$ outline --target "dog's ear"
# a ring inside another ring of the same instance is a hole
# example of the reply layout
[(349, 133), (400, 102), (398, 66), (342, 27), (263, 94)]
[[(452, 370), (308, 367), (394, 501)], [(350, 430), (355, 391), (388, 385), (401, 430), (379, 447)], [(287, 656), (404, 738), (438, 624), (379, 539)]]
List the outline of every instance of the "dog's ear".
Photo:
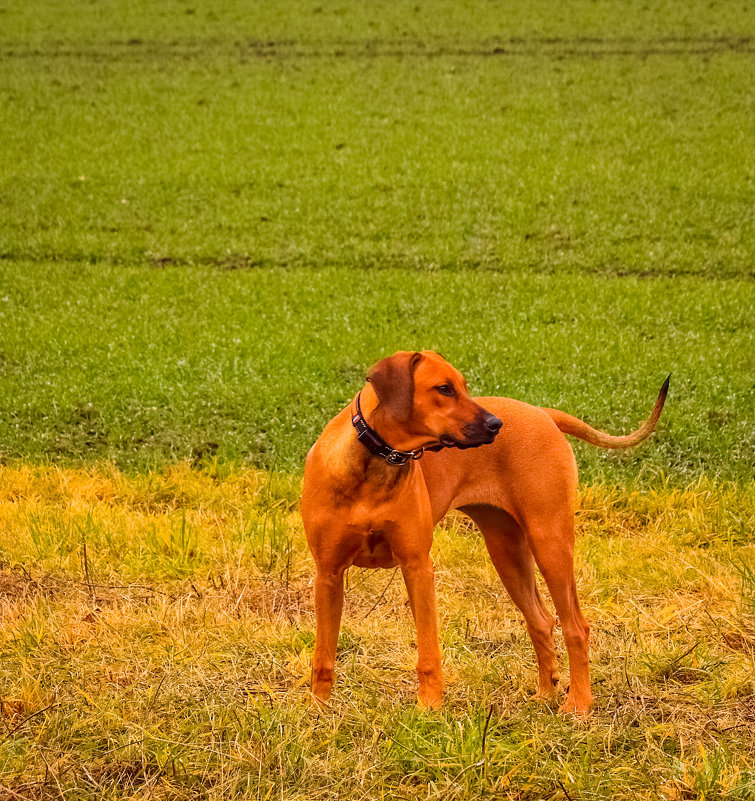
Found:
[(395, 354), (380, 361), (370, 370), (367, 379), (372, 385), (381, 403), (388, 408), (395, 418), (400, 421), (405, 421), (410, 417), (412, 409), (414, 392), (414, 373), (417, 365), (422, 358), (422, 354), (418, 352), (399, 351)]

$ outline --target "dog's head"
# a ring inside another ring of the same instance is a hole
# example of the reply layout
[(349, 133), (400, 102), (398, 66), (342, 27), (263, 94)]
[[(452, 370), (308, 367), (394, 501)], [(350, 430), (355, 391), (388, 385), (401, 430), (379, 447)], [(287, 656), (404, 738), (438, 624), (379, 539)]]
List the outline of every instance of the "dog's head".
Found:
[(400, 351), (392, 356), (383, 359), (372, 368), (367, 379), (374, 389), (385, 412), (409, 436), (424, 440), (423, 445), (439, 443), (447, 447), (469, 448), (492, 443), (501, 428), (501, 421), (471, 399), (465, 380), (461, 373), (434, 351), (413, 352)]

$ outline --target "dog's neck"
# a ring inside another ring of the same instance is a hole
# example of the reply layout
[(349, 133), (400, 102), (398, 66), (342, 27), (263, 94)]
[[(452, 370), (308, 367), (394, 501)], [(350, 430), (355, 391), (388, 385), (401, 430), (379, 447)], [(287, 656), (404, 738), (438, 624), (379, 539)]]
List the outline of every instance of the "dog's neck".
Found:
[(385, 442), (388, 447), (397, 451), (408, 453), (421, 448), (424, 443), (405, 429), (386, 408), (380, 401), (373, 387), (368, 382), (351, 404), (352, 416), (356, 407), (358, 398), (362, 417), (369, 427)]
[[(409, 478), (414, 469), (412, 460), (400, 466), (388, 464), (385, 459), (374, 454), (359, 440), (350, 419), (355, 410), (355, 401), (341, 413), (349, 416), (349, 424), (339, 427), (338, 439), (330, 445), (330, 449), (333, 459), (330, 469), (340, 475), (343, 487), (363, 487), (365, 482), (373, 487), (380, 486), (386, 491), (393, 492), (398, 484)], [(368, 385), (361, 392), (360, 405), (361, 411), (369, 425), (394, 448), (394, 443), (387, 439), (393, 432), (394, 423), (387, 418), (372, 387)]]

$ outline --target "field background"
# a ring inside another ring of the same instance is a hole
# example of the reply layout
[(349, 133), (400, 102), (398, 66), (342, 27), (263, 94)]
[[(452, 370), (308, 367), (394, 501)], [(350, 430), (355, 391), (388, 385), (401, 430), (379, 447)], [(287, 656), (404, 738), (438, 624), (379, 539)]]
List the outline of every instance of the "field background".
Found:
[[(375, 798), (745, 798), (755, 796), (755, 607), (755, 259), (755, 93), (755, 10), (750, 2), (352, 2), (0, 2), (0, 712), (0, 793), (12, 798), (188, 797)], [(463, 370), (473, 391), (563, 408), (614, 434), (631, 430), (646, 416), (665, 376), (672, 372), (671, 391), (657, 435), (638, 450), (618, 455), (575, 444), (582, 477), (578, 551), (579, 589), (594, 628), (595, 716), (581, 727), (526, 699), (535, 686), (534, 660), (519, 617), (500, 588), (476, 534), (458, 517), (439, 528), (435, 553), (450, 704), (441, 714), (413, 710), (413, 634), (398, 577), (352, 570), (333, 710), (320, 718), (307, 713), (306, 690), (313, 634), (309, 581), (312, 571), (296, 507), (302, 459), (324, 423), (356, 393), (370, 364), (398, 348), (435, 348)]]

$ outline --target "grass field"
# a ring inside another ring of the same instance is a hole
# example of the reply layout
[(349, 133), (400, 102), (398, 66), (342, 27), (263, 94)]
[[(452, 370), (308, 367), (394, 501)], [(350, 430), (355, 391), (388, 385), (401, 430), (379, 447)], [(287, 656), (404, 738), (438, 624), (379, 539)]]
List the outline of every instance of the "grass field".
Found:
[[(755, 798), (755, 488), (755, 103), (752, 89), (755, 13), (751, 2), (590, 0), (302, 2), (0, 0), (0, 798), (301, 798), (726, 799)], [(455, 516), (438, 529), (435, 548), (448, 703), (439, 714), (414, 709), (414, 637), (400, 579), (390, 573), (351, 570), (333, 710), (317, 717), (307, 710), (307, 682), (314, 632), (310, 584), (312, 569), (296, 507), (303, 456), (327, 420), (356, 393), (370, 364), (398, 348), (436, 348), (465, 372), (472, 390), (562, 408), (616, 434), (630, 431), (645, 417), (665, 376), (672, 372), (671, 391), (657, 435), (639, 449), (618, 455), (575, 444), (582, 479), (577, 543), (579, 591), (592, 624), (596, 711), (588, 724), (576, 724), (527, 699), (536, 686), (534, 658), (520, 618), (502, 592), (477, 534)]]
[[(664, 4), (627, 15), (624, 3), (511, 4), (505, 14), (488, 3), (381, 3), (378, 7), (270, 4), (251, 13), (237, 4), (34, 3), (1, 7), (0, 143), (0, 452), (4, 457), (65, 462), (112, 460), (127, 469), (160, 468), (177, 458), (296, 468), (327, 418), (356, 392), (369, 364), (398, 348), (438, 348), (468, 374), (473, 389), (564, 408), (618, 432), (638, 423), (668, 372), (674, 374), (663, 439), (645, 449), (643, 480), (663, 473), (683, 485), (700, 474), (749, 480), (755, 465), (753, 179), (752, 13), (735, 3)], [(626, 482), (639, 473), (640, 463), (583, 450), (584, 478)]]
[(711, 281), (697, 277), (652, 279), (455, 272), (410, 274), (395, 268), (370, 273), (341, 268), (217, 272), (206, 267), (168, 268), (155, 272), (127, 266), (14, 263), (6, 265), (0, 287), (4, 359), (0, 398), (0, 450), (6, 458), (71, 463), (109, 459), (130, 470), (161, 467), (175, 458), (300, 469), (307, 450), (327, 420), (356, 394), (371, 363), (401, 347), (434, 347), (464, 371), (473, 392), (517, 397), (536, 404), (559, 406), (617, 434), (631, 430), (648, 414), (665, 375), (672, 373), (671, 393), (658, 437), (638, 450), (620, 454), (579, 447), (584, 480), (686, 484), (701, 475), (747, 481), (755, 464), (755, 282)]
[(608, 2), (530, 3), (384, 2), (328, 7), (320, 2), (255, 4), (200, 2), (122, 3), (113, 1), (88, 5), (76, 2), (6, 5), (1, 30), (0, 124), (4, 133), (0, 186), (4, 221), (0, 252), (11, 259), (259, 265), (326, 265), (571, 270), (599, 273), (753, 275), (754, 104), (751, 84), (753, 13), (747, 2), (636, 3)]
[(415, 710), (414, 637), (402, 582), (391, 571), (350, 571), (333, 710), (318, 716), (307, 708), (312, 631), (311, 562), (296, 509), (297, 482), (280, 475), (252, 472), (200, 473), (183, 466), (159, 476), (127, 477), (113, 470), (3, 469), (0, 473), (0, 523), (5, 531), (0, 558), (13, 568), (0, 573), (1, 664), (9, 686), (0, 755), (4, 785), (22, 797), (395, 798), (749, 798), (755, 793), (755, 674), (755, 555), (750, 537), (755, 518), (754, 490), (701, 483), (687, 490), (633, 492), (596, 487), (582, 491), (577, 577), (584, 606), (592, 622), (596, 712), (587, 724), (561, 719), (553, 709), (527, 699), (536, 689), (536, 664), (526, 630), (495, 576), (479, 536), (458, 517), (439, 529), (434, 548), (446, 676), (450, 679), (445, 710), (436, 714)]

